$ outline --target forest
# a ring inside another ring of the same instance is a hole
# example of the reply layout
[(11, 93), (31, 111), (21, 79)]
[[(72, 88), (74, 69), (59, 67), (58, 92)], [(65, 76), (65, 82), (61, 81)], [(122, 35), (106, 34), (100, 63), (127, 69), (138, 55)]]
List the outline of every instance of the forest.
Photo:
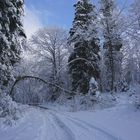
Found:
[[(82, 140), (140, 140), (140, 135), (138, 131), (140, 128), (140, 41), (140, 0), (126, 0), (122, 1), (116, 0), (75, 0), (72, 8), (74, 12), (70, 28), (66, 28), (57, 24), (50, 26), (45, 25), (39, 28), (29, 37), (24, 25), (24, 18), (26, 18), (27, 6), (26, 0), (0, 0), (0, 140), (78, 140), (79, 137)], [(49, 0), (39, 1), (41, 4), (45, 1), (49, 4)], [(90, 129), (88, 132), (83, 129)], [(67, 21), (63, 21), (65, 25)], [(27, 23), (30, 24), (29, 20)]]

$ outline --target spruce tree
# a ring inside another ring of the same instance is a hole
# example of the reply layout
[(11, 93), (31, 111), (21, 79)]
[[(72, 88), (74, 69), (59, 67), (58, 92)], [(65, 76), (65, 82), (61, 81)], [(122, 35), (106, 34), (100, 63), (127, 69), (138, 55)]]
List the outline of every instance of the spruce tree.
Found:
[(103, 14), (103, 20), (102, 18), (103, 28), (104, 42), (104, 46), (105, 54), (104, 54), (106, 70), (106, 86), (108, 91), (115, 91), (119, 88), (119, 84), (121, 76), (121, 67), (122, 55), (120, 49), (121, 51), (122, 45), (122, 40), (118, 31), (118, 26), (116, 20), (116, 18), (114, 18), (115, 14), (116, 7), (114, 1), (115, 0), (101, 0), (101, 10)]
[(4, 89), (4, 87), (6, 87), (11, 79), (13, 79), (13, 76), (11, 72), (13, 67), (15, 63), (19, 61), (20, 57), (21, 48), (20, 45), (20, 37), (25, 37), (25, 35), (22, 26), (21, 18), (23, 11), (23, 0), (0, 0), (0, 89)]
[(90, 1), (91, 0), (80, 0), (74, 5), (75, 9), (75, 17), (73, 23), (73, 27), (70, 29), (68, 43), (73, 47), (73, 51), (70, 56), (69, 59), (69, 71), (72, 82), (72, 87), (73, 91), (77, 91), (84, 94), (88, 93), (89, 87), (89, 82), (91, 78), (92, 77), (93, 77), (97, 80), (99, 77), (99, 70), (98, 66), (99, 56), (98, 51), (99, 53), (99, 40), (97, 36), (97, 31), (96, 27), (97, 15), (95, 11), (95, 6), (92, 5)]

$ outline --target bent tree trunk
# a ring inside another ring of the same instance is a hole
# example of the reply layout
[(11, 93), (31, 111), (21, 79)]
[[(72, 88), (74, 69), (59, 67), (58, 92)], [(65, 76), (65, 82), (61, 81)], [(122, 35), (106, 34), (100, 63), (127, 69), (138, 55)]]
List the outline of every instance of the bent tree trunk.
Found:
[(15, 100), (14, 97), (14, 92), (13, 91), (16, 85), (21, 81), (28, 79), (33, 79), (43, 82), (44, 84), (51, 85), (55, 87), (59, 88), (59, 89), (69, 93), (72, 93), (72, 91), (65, 89), (55, 84), (44, 80), (38, 77), (32, 76), (22, 76), (17, 78), (12, 86), (10, 91), (9, 94), (12, 98), (14, 100)]

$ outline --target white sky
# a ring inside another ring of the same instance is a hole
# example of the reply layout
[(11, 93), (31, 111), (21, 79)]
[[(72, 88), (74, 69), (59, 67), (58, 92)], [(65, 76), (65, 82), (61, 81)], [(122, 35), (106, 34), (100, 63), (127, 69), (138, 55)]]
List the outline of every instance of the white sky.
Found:
[(29, 10), (26, 6), (25, 11), (26, 11), (24, 19), (24, 25), (23, 23), (25, 31), (25, 32), (27, 36), (28, 39), (40, 28), (43, 26), (40, 19), (39, 15), (35, 9), (34, 8), (30, 9)]

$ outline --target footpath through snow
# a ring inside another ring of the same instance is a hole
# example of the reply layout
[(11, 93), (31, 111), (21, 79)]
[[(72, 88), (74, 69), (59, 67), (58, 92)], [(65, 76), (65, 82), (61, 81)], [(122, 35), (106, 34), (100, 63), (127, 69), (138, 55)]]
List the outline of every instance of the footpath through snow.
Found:
[(140, 140), (140, 111), (136, 110), (134, 107), (126, 105), (119, 105), (119, 106), (108, 109), (101, 110), (95, 111), (87, 111), (71, 112), (67, 112), (48, 110), (36, 108), (31, 108), (30, 107), (29, 112), (19, 124), (14, 127), (10, 128), (11, 127), (3, 129), (1, 126), (0, 131), (0, 140)]

